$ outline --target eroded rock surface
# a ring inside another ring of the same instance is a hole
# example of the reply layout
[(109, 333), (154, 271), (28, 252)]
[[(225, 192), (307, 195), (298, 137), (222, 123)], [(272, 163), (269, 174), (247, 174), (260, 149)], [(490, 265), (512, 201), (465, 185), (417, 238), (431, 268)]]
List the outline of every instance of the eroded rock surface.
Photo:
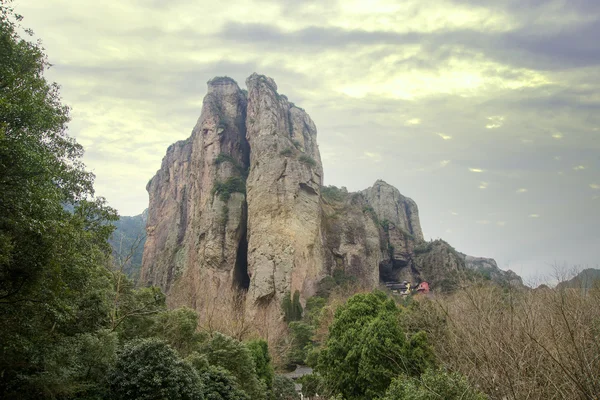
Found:
[(248, 210), (248, 270), (251, 280), (248, 296), (250, 305), (270, 302), (274, 299), (279, 299), (287, 292), (301, 291), (305, 296), (310, 295), (316, 282), (322, 275), (321, 269), (322, 265), (320, 188), (322, 183), (322, 166), (316, 140), (316, 126), (306, 113), (289, 102), (286, 97), (278, 94), (276, 83), (272, 79), (255, 73), (245, 81), (248, 88), (247, 137), (251, 149), (249, 174), (247, 184)]
[(281, 298), (299, 290), (302, 302), (315, 293), (317, 283), (323, 278), (341, 271), (354, 277), (366, 287), (375, 287), (386, 281), (426, 281), (439, 288), (470, 268), (509, 280), (517, 279), (509, 273), (499, 270), (492, 259), (479, 259), (462, 255), (443, 241), (425, 242), (416, 203), (382, 180), (362, 192), (350, 193), (343, 188), (322, 187), (323, 171), (316, 139), (317, 129), (307, 113), (278, 92), (276, 83), (266, 76), (253, 74), (246, 81), (248, 92), (243, 91), (230, 77), (214, 78), (209, 82), (200, 117), (189, 138), (169, 147), (160, 169), (147, 185), (150, 198), (146, 240), (140, 282), (157, 285), (166, 290), (171, 305), (186, 305), (201, 311), (229, 296), (241, 296), (241, 307), (251, 316), (261, 309), (269, 320), (279, 319)]

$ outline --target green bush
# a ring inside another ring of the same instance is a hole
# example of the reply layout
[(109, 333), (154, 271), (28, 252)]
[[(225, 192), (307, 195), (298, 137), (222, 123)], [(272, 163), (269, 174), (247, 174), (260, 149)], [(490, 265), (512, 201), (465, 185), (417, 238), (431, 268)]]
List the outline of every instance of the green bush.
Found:
[(292, 140), (292, 144), (298, 149), (301, 149), (301, 143), (297, 140)]
[(339, 308), (336, 312), (325, 347), (320, 353), (316, 371), (321, 375), (328, 390), (333, 393), (341, 393), (348, 400), (380, 397), (384, 394), (392, 379), (401, 373), (417, 377), (427, 367), (433, 365), (434, 358), (432, 348), (427, 344), (424, 332), (410, 337), (399, 324), (400, 312), (393, 300), (380, 291), (375, 291), (367, 294), (358, 294), (350, 298), (347, 303)]
[(245, 182), (242, 178), (236, 177), (230, 177), (224, 182), (216, 181), (212, 191), (213, 196), (218, 193), (220, 199), (226, 203), (230, 198), (232, 193), (236, 192), (246, 194), (246, 189)]
[(459, 374), (433, 370), (429, 369), (417, 378), (413, 377), (401, 376), (393, 380), (385, 395), (384, 400), (437, 400), (441, 399), (448, 400), (485, 400), (487, 397), (470, 386), (466, 378)]
[(312, 158), (304, 154), (297, 159), (301, 162), (311, 167), (315, 167), (317, 165), (316, 161)]
[(201, 382), (198, 375), (192, 366), (181, 360), (175, 351), (163, 341), (155, 339), (147, 339), (143, 340), (135, 340), (126, 344), (119, 354), (114, 368), (109, 378), (111, 394), (113, 399), (134, 400), (152, 400), (156, 399), (197, 400), (203, 399)]

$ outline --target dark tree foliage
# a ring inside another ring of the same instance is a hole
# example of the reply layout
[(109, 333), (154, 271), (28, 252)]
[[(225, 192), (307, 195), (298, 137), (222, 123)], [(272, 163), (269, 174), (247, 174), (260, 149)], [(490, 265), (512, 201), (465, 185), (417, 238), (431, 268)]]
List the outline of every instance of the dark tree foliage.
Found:
[(251, 353), (255, 365), (258, 378), (264, 383), (268, 392), (272, 389), (274, 376), (274, 370), (272, 365), (267, 342), (263, 339), (250, 341), (246, 345)]
[[(272, 370), (266, 349), (261, 345), (248, 347), (222, 335), (216, 335), (209, 341), (197, 331), (197, 317), (194, 311), (187, 309), (167, 311), (164, 294), (157, 288), (137, 288), (123, 273), (126, 262), (119, 258), (114, 266), (108, 241), (114, 229), (112, 224), (118, 217), (102, 198), (93, 198), (93, 175), (85, 171), (81, 159), (84, 149), (65, 133), (70, 111), (61, 102), (57, 85), (46, 82), (43, 73), (50, 67), (41, 45), (19, 36), (21, 19), (10, 6), (10, 0), (0, 0), (0, 344), (0, 399), (203, 399), (202, 383), (197, 370), (209, 375), (203, 376), (211, 385), (220, 382), (219, 397), (207, 397), (229, 399), (264, 399)], [(227, 182), (219, 194), (225, 196), (244, 189), (243, 182)]]
[(466, 378), (456, 373), (449, 373), (445, 371), (427, 370), (418, 378), (401, 376), (393, 380), (385, 395), (384, 400), (436, 400), (440, 399), (451, 400), (486, 400), (487, 397), (472, 387), (470, 385)]
[(199, 376), (191, 365), (181, 360), (176, 352), (163, 341), (155, 339), (144, 339), (146, 340), (131, 341), (120, 351), (114, 368), (109, 378), (111, 398), (118, 400), (156, 400), (160, 399), (183, 400), (200, 400), (204, 398)]
[(411, 337), (403, 330), (399, 322), (401, 314), (394, 301), (386, 296), (384, 292), (376, 291), (371, 293), (355, 295), (337, 310), (329, 332), (329, 337), (324, 348), (319, 355), (317, 370), (323, 378), (326, 387), (333, 393), (340, 393), (347, 399), (371, 399), (380, 397), (384, 394), (392, 379), (401, 373), (417, 376), (428, 366), (433, 364), (433, 352), (426, 342), (425, 333), (419, 333)]
[(240, 389), (236, 379), (230, 372), (223, 368), (214, 366), (209, 366), (201, 375), (201, 380), (204, 386), (204, 395), (206, 400), (251, 400), (250, 396)]
[(210, 365), (222, 367), (229, 371), (237, 380), (241, 389), (249, 395), (253, 400), (264, 399), (266, 396), (266, 390), (265, 383), (258, 378), (255, 364), (252, 353), (248, 347), (235, 339), (217, 332), (211, 339), (203, 344), (201, 348), (201, 353), (205, 354)]
[(293, 298), (289, 293), (285, 294), (282, 300), (282, 309), (284, 313), (284, 317), (286, 322), (298, 321), (302, 319), (303, 308), (300, 302), (300, 293), (297, 289), (294, 293)]
[(295, 389), (294, 382), (290, 379), (286, 377), (280, 375), (276, 375), (274, 380), (273, 389), (273, 398), (276, 400), (299, 400), (300, 398), (298, 393)]

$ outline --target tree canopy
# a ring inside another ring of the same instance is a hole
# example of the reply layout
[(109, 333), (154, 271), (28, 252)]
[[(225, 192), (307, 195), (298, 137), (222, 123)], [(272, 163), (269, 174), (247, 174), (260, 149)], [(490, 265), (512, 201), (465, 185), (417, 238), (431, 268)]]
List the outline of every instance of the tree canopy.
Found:
[(383, 395), (393, 378), (401, 374), (418, 375), (434, 362), (432, 349), (428, 345), (423, 332), (410, 336), (403, 330), (399, 322), (402, 313), (393, 300), (380, 291), (370, 293), (355, 295), (336, 311), (335, 318), (329, 330), (329, 338), (319, 356), (317, 370), (323, 378), (325, 385), (334, 393), (341, 393), (346, 399), (372, 399)]

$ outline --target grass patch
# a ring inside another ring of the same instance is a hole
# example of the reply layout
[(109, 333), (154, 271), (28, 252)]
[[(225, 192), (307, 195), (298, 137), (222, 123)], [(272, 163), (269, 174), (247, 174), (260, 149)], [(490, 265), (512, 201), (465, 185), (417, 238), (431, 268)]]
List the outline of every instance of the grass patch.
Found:
[(288, 147), (288, 148), (283, 149), (279, 154), (287, 157), (292, 156), (293, 152), (291, 148)]
[(316, 161), (312, 158), (304, 154), (297, 159), (301, 162), (311, 167), (315, 167), (317, 165)]
[(212, 196), (218, 194), (220, 199), (225, 202), (229, 200), (233, 192), (234, 193), (246, 193), (246, 187), (245, 182), (242, 178), (238, 177), (230, 177), (224, 182), (217, 181), (214, 186), (212, 190)]
[(301, 145), (299, 141), (297, 140), (292, 140), (292, 144), (298, 149), (301, 149)]

